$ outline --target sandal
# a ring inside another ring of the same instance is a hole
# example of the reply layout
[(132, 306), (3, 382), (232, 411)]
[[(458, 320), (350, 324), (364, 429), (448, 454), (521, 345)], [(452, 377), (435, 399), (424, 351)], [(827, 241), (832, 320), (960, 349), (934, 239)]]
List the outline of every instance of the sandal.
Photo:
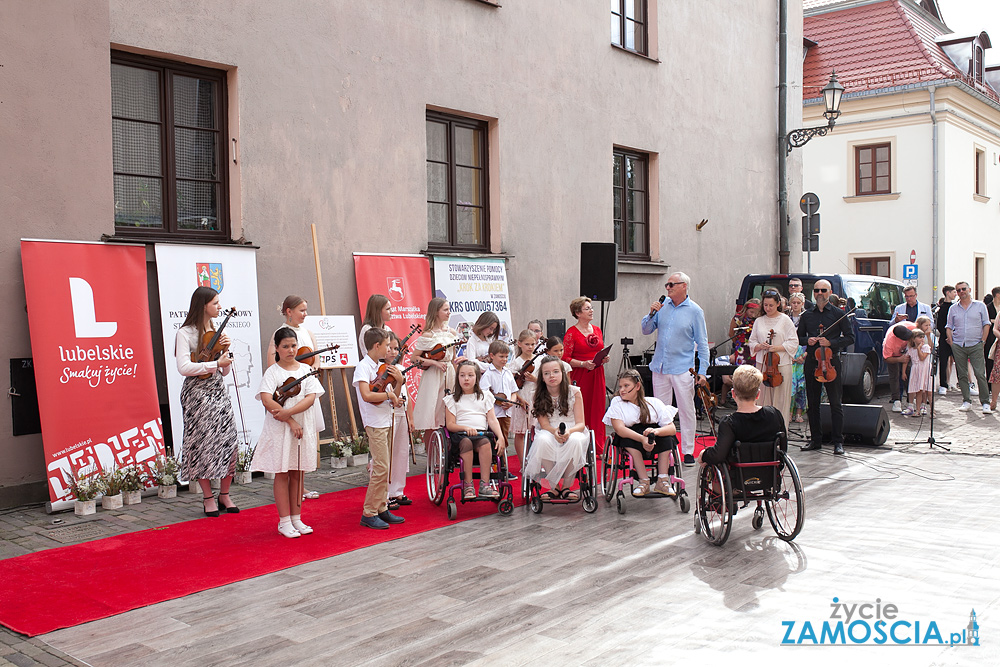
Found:
[(215, 498), (214, 494), (209, 496), (203, 496), (203, 505), (210, 500), (216, 503), (216, 509), (212, 511), (208, 511), (207, 507), (203, 507), (204, 515), (211, 517), (220, 517), (220, 512), (216, 497)]
[(579, 492), (570, 490), (564, 490), (560, 498), (569, 502), (575, 502), (579, 501)]
[(633, 497), (643, 497), (649, 493), (650, 487), (650, 483), (648, 479), (644, 480), (638, 480), (638, 486), (633, 485), (632, 492)]
[(474, 500), (476, 497), (476, 493), (475, 488), (472, 482), (463, 483), (463, 499), (468, 500)]
[[(224, 509), (227, 513), (231, 513), (235, 514), (240, 512), (240, 510), (235, 504), (225, 505), (221, 503), (221, 497), (224, 496), (229, 497), (230, 493), (219, 493), (219, 508), (220, 510)], [(231, 498), (228, 502), (232, 503)]]
[(310, 499), (318, 499), (320, 496), (319, 492), (310, 490), (303, 493), (303, 500)]

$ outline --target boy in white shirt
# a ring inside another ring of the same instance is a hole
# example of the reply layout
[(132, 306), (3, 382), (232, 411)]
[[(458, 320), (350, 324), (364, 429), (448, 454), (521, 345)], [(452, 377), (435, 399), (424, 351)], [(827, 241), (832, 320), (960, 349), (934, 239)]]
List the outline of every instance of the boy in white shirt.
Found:
[[(387, 529), (390, 525), (404, 522), (403, 518), (391, 513), (388, 508), (388, 473), (390, 452), (388, 438), (393, 416), (393, 408), (402, 405), (402, 401), (389, 386), (385, 392), (373, 392), (370, 386), (379, 375), (380, 360), (388, 355), (389, 339), (386, 330), (371, 328), (364, 333), (364, 341), (367, 353), (355, 370), (353, 382), (359, 398), (359, 409), (369, 441), (369, 447), (372, 459), (372, 472), (365, 498), (361, 526), (376, 529)], [(402, 383), (402, 377), (398, 370), (393, 368), (398, 380)]]
[[(480, 386), (483, 390), (487, 390), (498, 400), (493, 408), (506, 441), (509, 436), (511, 421), (511, 411), (517, 409), (527, 409), (527, 405), (518, 394), (518, 388), (512, 372), (506, 367), (509, 359), (509, 349), (506, 343), (498, 340), (491, 343), (489, 349), (489, 365), (483, 373)], [(509, 479), (516, 479), (515, 475), (509, 473)]]

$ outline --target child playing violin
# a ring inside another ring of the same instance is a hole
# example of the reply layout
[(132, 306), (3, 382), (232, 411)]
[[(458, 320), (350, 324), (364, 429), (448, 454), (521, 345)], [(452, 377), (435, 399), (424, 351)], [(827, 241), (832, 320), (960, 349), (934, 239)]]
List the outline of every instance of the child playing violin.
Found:
[(428, 441), (430, 432), (445, 425), (445, 413), (442, 401), (446, 388), (454, 383), (454, 371), (455, 347), (449, 347), (444, 350), (443, 358), (439, 360), (427, 358), (426, 354), (439, 346), (448, 345), (458, 339), (458, 333), (449, 327), (450, 309), (447, 299), (433, 298), (429, 303), (425, 319), (425, 325), (422, 334), (415, 340), (411, 357), (414, 363), (420, 363), (422, 370), (419, 388), (412, 415), (414, 429), (424, 430), (424, 443)]
[[(509, 349), (505, 341), (495, 340), (489, 345), (488, 356), (489, 365), (483, 373), (480, 385), (483, 389), (492, 393), (495, 399), (495, 405), (494, 410), (504, 436), (505, 440), (509, 437), (511, 422), (511, 415), (518, 412), (524, 412), (527, 405), (518, 394), (518, 388), (513, 374), (507, 367), (509, 356)], [(516, 479), (516, 476), (509, 476), (509, 479)]]
[[(304, 472), (316, 470), (317, 432), (312, 408), (317, 397), (325, 392), (320, 383), (314, 376), (308, 377), (312, 368), (295, 360), (298, 348), (298, 340), (292, 328), (282, 327), (273, 336), (276, 362), (264, 372), (258, 395), (268, 413), (251, 464), (252, 470), (274, 473), (273, 491), (279, 516), (278, 533), (290, 539), (314, 532), (312, 528), (301, 521), (301, 513)], [(284, 393), (279, 390), (289, 379), (302, 380), (297, 387), (298, 392), (285, 398), (282, 404), (274, 399), (275, 392)]]
[[(388, 497), (389, 509), (393, 510), (399, 507), (412, 504), (412, 500), (407, 497), (404, 492), (406, 479), (409, 468), (410, 431), (405, 407), (406, 393), (405, 379), (403, 379), (394, 390), (400, 401), (400, 405), (393, 408), (393, 436), (390, 444), (391, 452), (391, 461), (388, 488)], [(390, 362), (398, 356), (400, 344), (400, 340), (395, 333), (388, 331), (389, 340), (386, 361)], [(400, 373), (401, 378), (403, 368), (397, 365), (396, 368)]]
[(463, 462), (463, 499), (472, 500), (477, 496), (473, 482), (473, 451), (477, 451), (480, 464), (480, 482), (478, 496), (482, 498), (497, 498), (500, 494), (490, 485), (490, 473), (492, 465), (491, 440), (498, 451), (503, 451), (506, 445), (502, 430), (495, 414), (493, 394), (480, 388), (480, 372), (477, 363), (471, 360), (464, 360), (458, 364), (456, 381), (452, 393), (443, 399), (446, 415), (446, 425), (451, 437), (451, 444), (457, 446)]
[[(538, 341), (534, 332), (525, 328), (518, 336), (516, 343), (519, 354), (513, 360), (509, 362), (507, 367), (513, 375), (520, 373), (525, 364), (533, 361), (532, 367), (521, 375), (522, 380), (518, 395), (526, 406), (531, 404), (536, 386), (536, 373), (540, 357), (535, 358), (535, 351)], [(511, 429), (514, 434), (514, 444), (518, 459), (523, 467), (525, 437), (530, 424), (529, 410), (514, 410), (511, 416)]]

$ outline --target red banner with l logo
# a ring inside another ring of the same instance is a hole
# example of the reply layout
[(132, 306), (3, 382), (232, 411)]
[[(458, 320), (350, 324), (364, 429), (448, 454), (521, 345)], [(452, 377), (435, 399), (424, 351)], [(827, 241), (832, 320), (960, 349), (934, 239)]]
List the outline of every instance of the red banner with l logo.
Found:
[(75, 470), (103, 470), (153, 462), (163, 451), (163, 438), (155, 378), (147, 293), (145, 247), (66, 242), (22, 241), (21, 252), (33, 359), (49, 491), (52, 502), (72, 499), (67, 482)]

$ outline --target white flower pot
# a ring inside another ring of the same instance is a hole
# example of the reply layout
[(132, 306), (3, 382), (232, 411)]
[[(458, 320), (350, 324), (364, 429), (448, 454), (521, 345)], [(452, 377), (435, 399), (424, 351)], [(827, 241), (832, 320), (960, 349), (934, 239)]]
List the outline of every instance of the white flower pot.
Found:
[(366, 466), (369, 460), (369, 456), (366, 452), (365, 454), (356, 454), (350, 457), (349, 465), (352, 467), (359, 466)]
[(113, 495), (104, 495), (101, 500), (102, 508), (106, 510), (121, 509), (123, 506), (123, 497), (121, 491), (117, 494)]
[(348, 461), (346, 457), (331, 457), (331, 464), (332, 468), (337, 469), (343, 469), (348, 467)]
[(84, 501), (80, 500), (76, 500), (74, 504), (74, 513), (78, 516), (84, 516), (94, 514), (96, 513), (96, 500), (93, 499)]
[(135, 491), (127, 491), (123, 493), (123, 500), (125, 505), (135, 505), (141, 503), (142, 493), (139, 489)]
[(252, 472), (248, 471), (243, 472), (237, 472), (235, 475), (235, 479), (238, 484), (247, 485), (252, 483)]
[(162, 499), (171, 498), (176, 497), (177, 491), (177, 485), (169, 485), (167, 486), (158, 486), (157, 489), (158, 497)]
[(201, 487), (197, 480), (190, 480), (188, 484), (188, 491), (192, 494), (202, 495)]

